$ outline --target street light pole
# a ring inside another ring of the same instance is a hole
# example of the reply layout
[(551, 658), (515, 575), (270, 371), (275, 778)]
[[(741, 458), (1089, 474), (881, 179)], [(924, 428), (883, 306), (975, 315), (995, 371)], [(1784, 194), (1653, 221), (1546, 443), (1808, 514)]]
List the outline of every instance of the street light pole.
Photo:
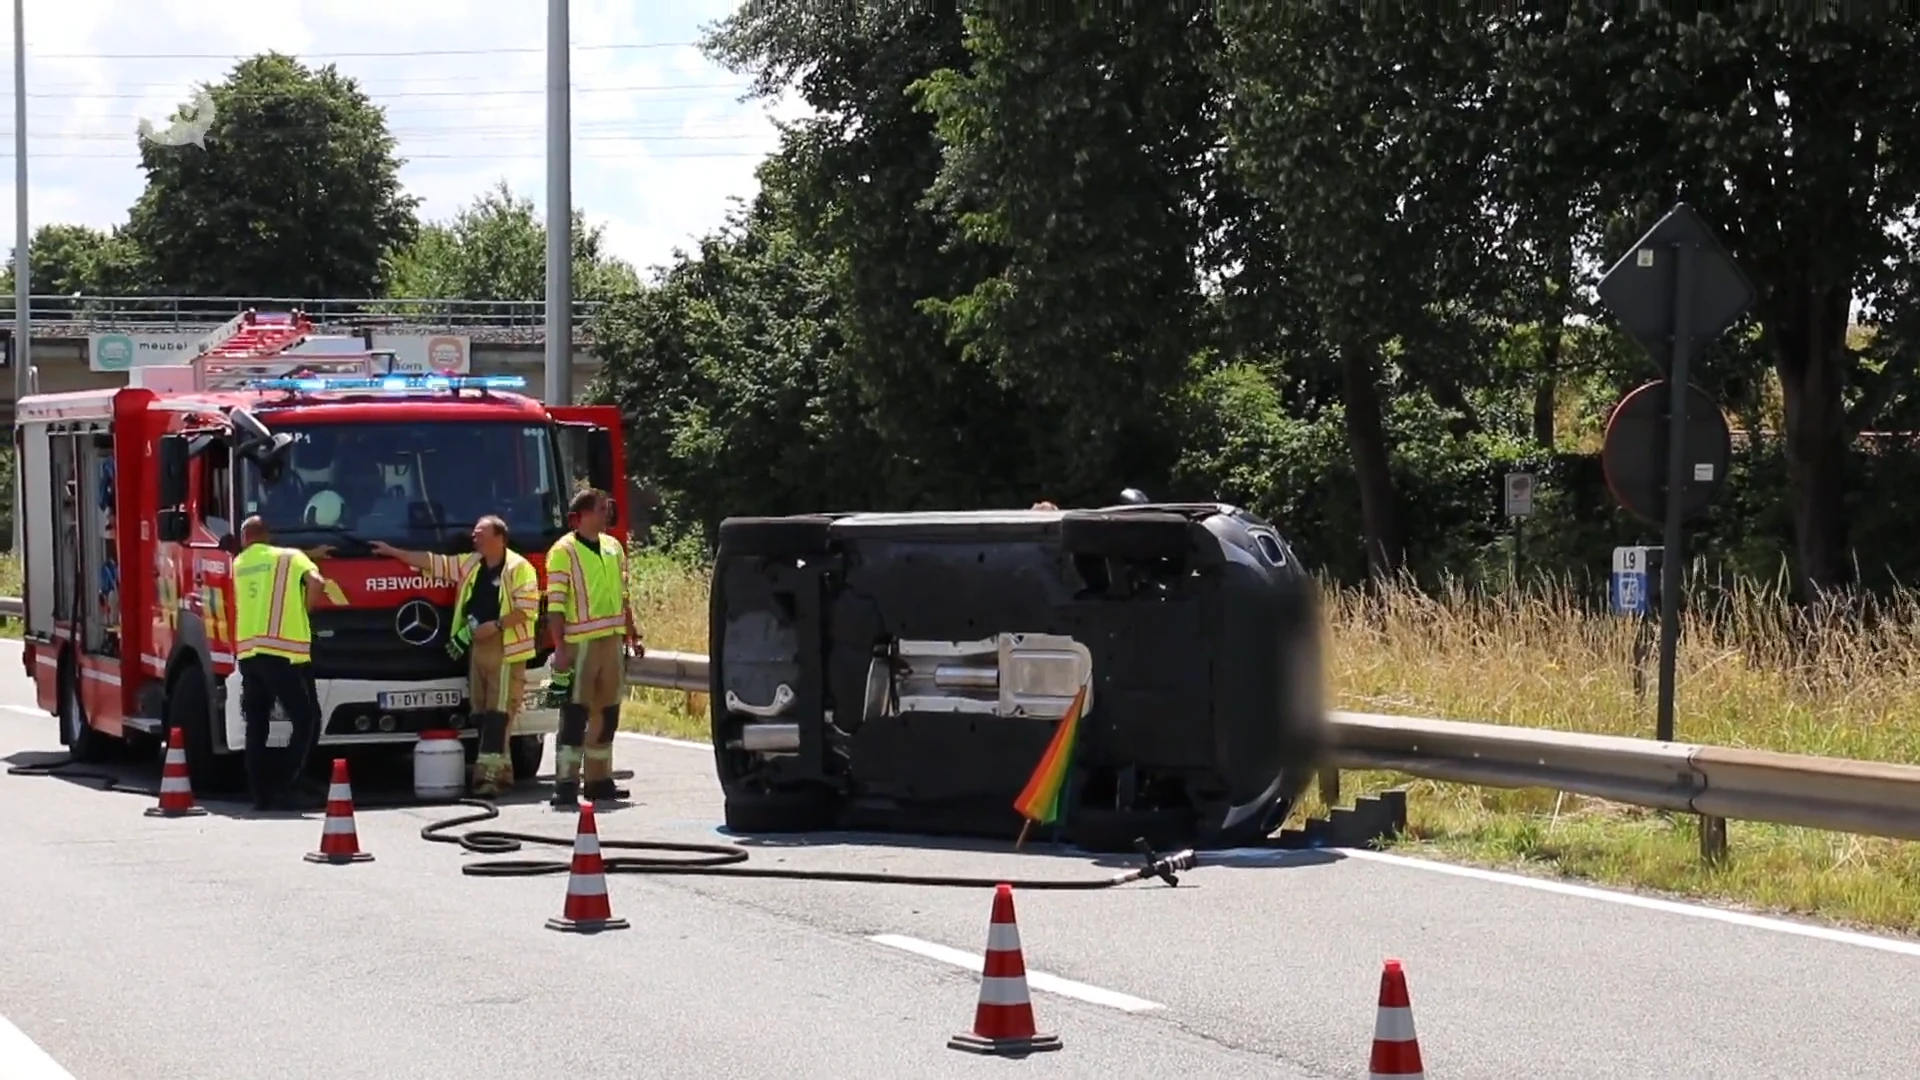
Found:
[[(15, 318), (13, 349), (15, 418), (17, 424), (19, 403), (29, 393), (31, 369), (30, 262), (30, 230), (28, 192), (27, 115), (25, 89), (24, 0), (14, 0), (13, 7), (16, 191)], [(17, 555), (23, 550), (21, 521), (22, 493), (19, 483), (19, 468), (16, 462), (14, 481), (12, 551)]]
[(549, 404), (571, 404), (572, 318), (570, 150), (570, 59), (569, 0), (549, 0), (547, 24), (547, 143), (546, 214), (547, 218), (544, 400)]

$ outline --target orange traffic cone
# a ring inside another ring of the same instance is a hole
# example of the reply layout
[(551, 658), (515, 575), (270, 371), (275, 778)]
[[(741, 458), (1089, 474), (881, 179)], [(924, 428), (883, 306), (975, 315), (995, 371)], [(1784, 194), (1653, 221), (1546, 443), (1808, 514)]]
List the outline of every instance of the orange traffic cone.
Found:
[(612, 916), (592, 801), (581, 800), (569, 882), (562, 915), (548, 920), (545, 925), (549, 929), (580, 933), (587, 933), (630, 928), (628, 920)]
[(1011, 886), (1003, 883), (996, 886), (973, 1031), (954, 1035), (947, 1044), (951, 1048), (980, 1054), (1017, 1056), (1063, 1048), (1058, 1035), (1037, 1033), (1025, 970), (1023, 954), (1016, 921)]
[(1424, 1080), (1424, 1072), (1412, 1015), (1407, 985), (1401, 962), (1396, 959), (1387, 959), (1384, 964), (1380, 987), (1375, 1036), (1372, 1047), (1369, 1070), (1370, 1080), (1389, 1078)]
[(319, 849), (304, 856), (306, 861), (336, 865), (372, 861), (373, 856), (359, 849), (347, 763), (344, 758), (335, 758), (333, 765)]
[(185, 750), (183, 729), (174, 726), (169, 733), (157, 805), (146, 810), (145, 815), (151, 817), (181, 817), (206, 815), (206, 809), (197, 805), (191, 788)]

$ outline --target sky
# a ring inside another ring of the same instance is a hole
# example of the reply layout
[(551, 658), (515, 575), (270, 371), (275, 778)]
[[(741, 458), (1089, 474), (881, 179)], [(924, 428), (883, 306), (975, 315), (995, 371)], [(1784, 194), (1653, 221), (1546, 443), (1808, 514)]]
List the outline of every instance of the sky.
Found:
[[(314, 65), (334, 64), (386, 110), (408, 191), (420, 197), (423, 221), (445, 220), (501, 179), (545, 212), (545, 4), (534, 0), (25, 0), (29, 211), (32, 227), (59, 222), (106, 228), (121, 223), (143, 187), (135, 128), (143, 117), (161, 129), (201, 83), (220, 81), (241, 58), (273, 49)], [(571, 0), (572, 197), (591, 223), (604, 226), (610, 252), (646, 271), (721, 223), (732, 200), (752, 198), (755, 165), (777, 142), (774, 118), (804, 115), (794, 102), (741, 102), (747, 80), (705, 59), (692, 44), (706, 26), (735, 8), (728, 0)], [(8, 114), (0, 142), (3, 251), (14, 246), (14, 124)], [(13, 31), (7, 23), (4, 91), (11, 100)]]

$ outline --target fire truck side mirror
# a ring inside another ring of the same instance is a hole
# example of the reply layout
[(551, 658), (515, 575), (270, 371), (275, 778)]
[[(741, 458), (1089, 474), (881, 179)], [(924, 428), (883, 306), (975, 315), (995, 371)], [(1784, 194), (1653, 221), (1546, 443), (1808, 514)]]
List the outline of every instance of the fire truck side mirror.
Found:
[(187, 502), (190, 448), (187, 436), (169, 434), (158, 439), (158, 505), (163, 508), (178, 508)]
[(180, 543), (186, 541), (189, 535), (189, 518), (187, 510), (181, 507), (172, 507), (159, 510), (156, 517), (156, 535), (159, 542), (166, 543)]
[(612, 435), (606, 428), (596, 426), (587, 433), (588, 470), (591, 486), (610, 493), (614, 490), (615, 476)]

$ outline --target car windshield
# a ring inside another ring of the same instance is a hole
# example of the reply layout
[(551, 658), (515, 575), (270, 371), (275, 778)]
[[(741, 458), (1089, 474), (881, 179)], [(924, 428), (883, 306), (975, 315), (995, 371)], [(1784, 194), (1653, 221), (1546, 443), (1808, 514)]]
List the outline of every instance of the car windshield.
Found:
[(481, 515), (494, 514), (506, 520), (513, 548), (523, 551), (544, 550), (565, 528), (552, 431), (548, 425), (497, 421), (442, 421), (303, 425), (282, 421), (271, 426), (293, 440), (276, 478), (269, 483), (252, 463), (244, 469), (240, 502), (245, 515), (262, 515), (274, 536), (308, 547), (362, 548), (375, 539), (408, 549), (454, 552), (469, 548), (472, 525)]

